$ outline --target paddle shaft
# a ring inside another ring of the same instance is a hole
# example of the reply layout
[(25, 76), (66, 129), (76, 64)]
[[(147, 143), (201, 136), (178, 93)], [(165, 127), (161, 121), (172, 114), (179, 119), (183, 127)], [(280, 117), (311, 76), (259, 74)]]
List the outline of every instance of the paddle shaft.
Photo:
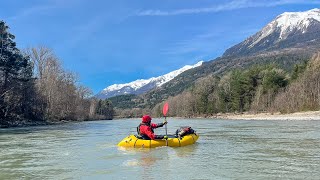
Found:
[[(167, 137), (167, 122), (165, 125), (165, 129), (166, 135)], [(166, 138), (166, 146), (168, 146), (168, 140)], [(166, 115), (165, 117), (165, 122), (166, 120)]]
[[(167, 137), (167, 124), (165, 124), (165, 129), (166, 135)], [(166, 120), (166, 115), (165, 117), (165, 122)]]

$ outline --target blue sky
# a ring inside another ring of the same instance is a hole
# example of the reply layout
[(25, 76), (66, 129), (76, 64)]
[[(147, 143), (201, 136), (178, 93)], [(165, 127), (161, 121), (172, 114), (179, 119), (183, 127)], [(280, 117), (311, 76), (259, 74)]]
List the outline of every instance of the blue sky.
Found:
[(63, 63), (65, 68), (78, 74), (80, 83), (89, 87), (96, 93), (109, 85), (128, 82), (138, 79), (144, 79), (164, 74), (188, 64), (194, 64), (200, 60), (208, 61), (220, 56), (228, 48), (258, 31), (278, 15), (287, 11), (303, 11), (320, 7), (320, 0), (195, 0), (73, 0), (0, 0), (0, 19), (4, 20), (10, 27), (12, 32), (15, 36), (19, 48), (24, 48), (42, 45), (52, 48)]

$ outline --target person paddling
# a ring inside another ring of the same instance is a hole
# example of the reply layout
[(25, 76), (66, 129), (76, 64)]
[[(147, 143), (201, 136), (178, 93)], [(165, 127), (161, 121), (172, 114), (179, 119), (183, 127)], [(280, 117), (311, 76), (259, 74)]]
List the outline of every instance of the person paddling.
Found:
[(143, 139), (151, 140), (158, 139), (168, 139), (168, 136), (164, 135), (156, 135), (155, 136), (153, 128), (154, 129), (159, 127), (163, 127), (166, 123), (167, 125), (167, 121), (165, 121), (162, 123), (157, 124), (153, 123), (151, 123), (152, 118), (148, 115), (144, 115), (142, 118), (142, 124), (141, 122), (137, 128), (137, 132), (139, 136), (140, 135)]

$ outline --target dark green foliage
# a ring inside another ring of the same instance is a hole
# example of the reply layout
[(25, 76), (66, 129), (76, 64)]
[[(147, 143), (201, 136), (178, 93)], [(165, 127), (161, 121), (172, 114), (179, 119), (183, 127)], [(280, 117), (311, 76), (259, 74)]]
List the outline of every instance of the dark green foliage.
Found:
[(251, 89), (252, 84), (249, 83), (249, 78), (246, 73), (241, 73), (241, 72), (237, 70), (232, 72), (230, 81), (231, 89), (231, 106), (233, 111), (240, 111), (240, 112), (244, 111), (245, 106), (250, 97), (248, 96)]
[(32, 107), (29, 102), (35, 99), (29, 95), (33, 93), (34, 81), (32, 78), (32, 65), (29, 57), (23, 55), (16, 46), (16, 44), (14, 41), (14, 36), (8, 32), (9, 28), (3, 21), (0, 21), (0, 120), (2, 124), (6, 124), (8, 119), (11, 119), (11, 121), (22, 120), (30, 118), (34, 118), (39, 119), (42, 115), (42, 113), (34, 113), (34, 111), (31, 111)]
[(273, 65), (267, 66), (255, 66), (245, 71), (240, 71), (236, 70), (231, 73), (230, 83), (231, 91), (228, 95), (231, 97), (225, 97), (226, 95), (222, 98), (228, 100), (223, 104), (230, 103), (231, 111), (236, 111), (240, 112), (247, 111), (251, 109), (251, 105), (256, 95), (258, 88), (261, 86), (263, 90), (262, 92), (265, 93), (270, 92), (275, 95), (280, 88), (284, 88), (288, 85), (288, 81), (286, 77), (286, 73), (282, 70), (277, 68)]
[(111, 101), (106, 99), (107, 100), (99, 100), (97, 105), (96, 112), (98, 115), (102, 115), (103, 116), (107, 119), (109, 119), (107, 120), (113, 119), (114, 114), (112, 102)]
[(274, 69), (272, 69), (265, 72), (262, 82), (263, 92), (268, 92), (266, 91), (270, 90), (273, 92), (277, 92), (278, 90), (279, 89), (284, 87), (288, 85), (288, 81), (283, 73), (279, 72), (278, 72)]
[(257, 87), (261, 84), (261, 76), (260, 72), (265, 67), (261, 66), (255, 66), (245, 71), (236, 70), (231, 73), (229, 81), (230, 85), (230, 92), (226, 93), (225, 91), (221, 89), (219, 95), (220, 95), (222, 100), (223, 100), (222, 105), (223, 103), (225, 107), (229, 107), (220, 111), (224, 112), (231, 112), (236, 111), (241, 112), (249, 110), (254, 97), (256, 92)]
[(296, 64), (293, 69), (291, 76), (291, 80), (296, 80), (300, 74), (302, 74), (305, 70), (307, 66), (307, 61), (305, 61), (301, 64)]
[(112, 102), (113, 106), (122, 109), (129, 109), (137, 107), (143, 107), (143, 99), (142, 99), (135, 95), (131, 94), (127, 95), (122, 95), (109, 98), (107, 99), (110, 100)]

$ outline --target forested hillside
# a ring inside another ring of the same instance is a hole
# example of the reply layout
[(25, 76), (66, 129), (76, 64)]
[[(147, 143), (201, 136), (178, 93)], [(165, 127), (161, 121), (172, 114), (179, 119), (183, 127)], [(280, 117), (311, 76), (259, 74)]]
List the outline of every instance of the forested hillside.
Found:
[(243, 70), (255, 65), (264, 65), (273, 64), (287, 71), (291, 71), (295, 65), (309, 60), (312, 56), (313, 52), (307, 52), (303, 50), (292, 51), (272, 52), (268, 53), (244, 57), (226, 57), (218, 58), (214, 60), (210, 61), (199, 67), (185, 72), (180, 75), (160, 88), (156, 89), (145, 94), (143, 98), (147, 100), (146, 107), (152, 107), (156, 104), (166, 99), (170, 96), (174, 96), (178, 94), (191, 87), (197, 79), (205, 77), (209, 75), (215, 75), (220, 76), (232, 70), (238, 69)]
[[(108, 99), (113, 102), (115, 108), (118, 109), (117, 113), (120, 117), (132, 116), (127, 114), (125, 116), (124, 112), (130, 112), (134, 113), (132, 109), (135, 108), (144, 109), (144, 112), (154, 108), (157, 104), (166, 100), (170, 97), (173, 97), (185, 92), (194, 88), (196, 82), (209, 77), (213, 77), (220, 78), (234, 70), (241, 71), (245, 70), (251, 67), (266, 66), (273, 66), (281, 69), (289, 74), (293, 71), (296, 64), (302, 64), (307, 61), (312, 57), (312, 53), (301, 50), (294, 51), (296, 52), (291, 51), (275, 52), (251, 56), (245, 57), (225, 57), (216, 59), (205, 63), (201, 66), (187, 71), (181, 74), (171, 81), (165, 84), (160, 88), (151, 91), (141, 96), (131, 95), (121, 96)], [(125, 111), (122, 109), (128, 109)]]
[[(177, 96), (170, 97), (167, 101), (171, 104), (170, 115), (175, 116), (187, 117), (206, 116), (213, 116), (218, 113), (236, 112), (240, 113), (246, 111), (257, 113), (262, 112), (279, 112), (286, 113), (311, 110), (320, 110), (320, 104), (319, 82), (320, 76), (320, 55), (318, 52), (309, 62), (305, 62), (300, 64), (296, 64), (291, 72), (274, 65), (265, 65), (253, 66), (245, 70), (234, 70), (220, 77), (211, 75), (197, 81), (190, 90), (185, 91)], [(154, 114), (161, 114), (161, 110), (162, 104), (158, 104), (153, 110)]]

